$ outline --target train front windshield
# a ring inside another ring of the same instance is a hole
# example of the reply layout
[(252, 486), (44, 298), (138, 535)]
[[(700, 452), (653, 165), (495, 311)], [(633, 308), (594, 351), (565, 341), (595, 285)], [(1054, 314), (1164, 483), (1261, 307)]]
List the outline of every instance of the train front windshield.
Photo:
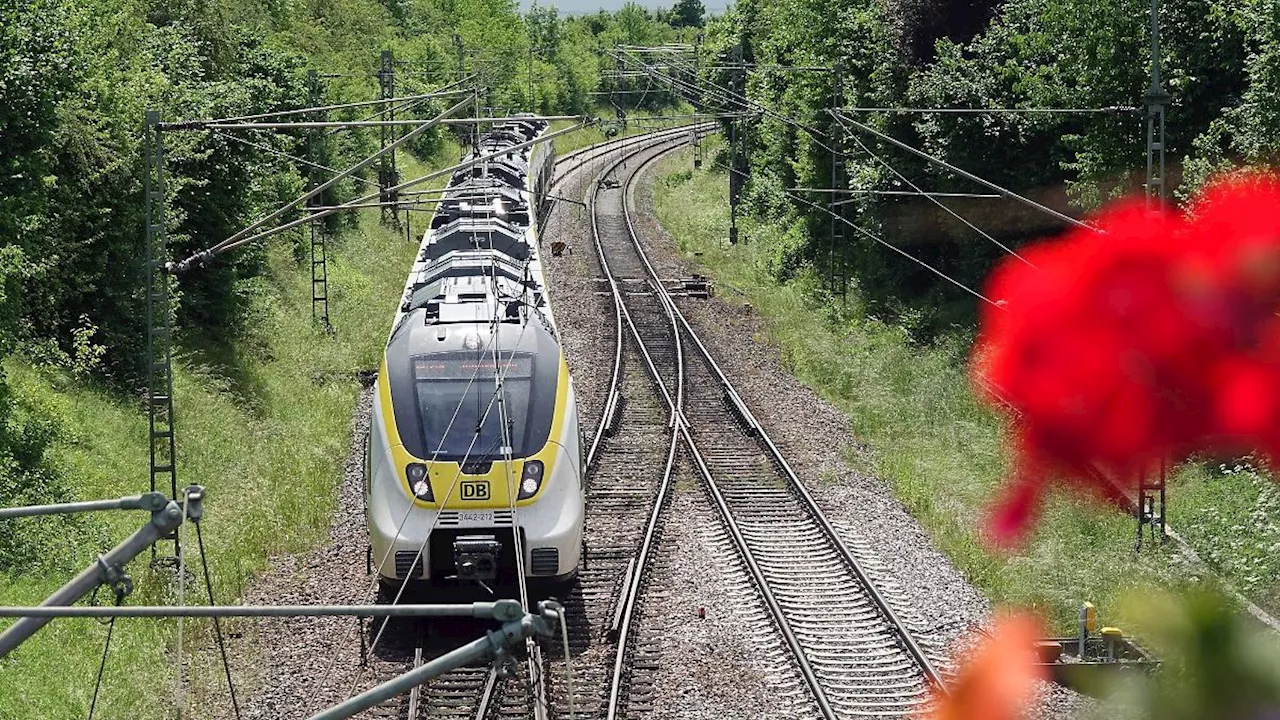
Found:
[(544, 443), (549, 427), (541, 432), (532, 432), (531, 419), (536, 423), (541, 418), (531, 418), (531, 406), (536, 390), (535, 359), (529, 353), (509, 353), (496, 360), (491, 354), (479, 352), (439, 353), (413, 358), (414, 387), (421, 430), (422, 452), (418, 455), (426, 460), (477, 461), (501, 459), (507, 454), (503, 447), (509, 442), (511, 457), (525, 457), (541, 448), (532, 446), (531, 440), (541, 437)]

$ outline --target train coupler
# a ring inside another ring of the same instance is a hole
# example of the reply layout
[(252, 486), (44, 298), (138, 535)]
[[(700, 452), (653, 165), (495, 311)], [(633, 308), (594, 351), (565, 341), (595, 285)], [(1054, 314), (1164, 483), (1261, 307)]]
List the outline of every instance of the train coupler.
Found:
[(454, 539), (453, 552), (457, 580), (473, 580), (483, 585), (487, 581), (494, 581), (497, 577), (497, 571), (503, 548), (502, 544), (492, 535), (462, 535)]

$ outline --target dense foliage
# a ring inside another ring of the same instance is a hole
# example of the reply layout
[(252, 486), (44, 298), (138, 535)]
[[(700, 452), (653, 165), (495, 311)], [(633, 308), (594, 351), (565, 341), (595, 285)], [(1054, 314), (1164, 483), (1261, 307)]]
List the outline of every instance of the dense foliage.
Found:
[[(1057, 209), (1079, 214), (1120, 193), (1140, 192), (1145, 178), (1145, 94), (1149, 85), (1149, 3), (1144, 0), (1008, 0), (1002, 4), (953, 0), (852, 1), (802, 0), (780, 3), (745, 0), (708, 28), (707, 54), (728, 59), (731, 46), (741, 44), (745, 60), (762, 65), (751, 71), (746, 85), (750, 99), (772, 112), (752, 121), (743, 133), (750, 146), (753, 180), (747, 194), (757, 212), (792, 220), (795, 231), (775, 251), (774, 273), (785, 278), (806, 264), (828, 274), (827, 215), (801, 204), (782, 188), (830, 186), (830, 145), (839, 136), (848, 154), (849, 219), (973, 287), (1005, 251), (927, 200), (882, 193), (912, 190), (907, 180), (931, 192), (987, 192), (982, 188), (858, 130), (839, 131), (826, 110), (832, 106), (930, 108), (1115, 108), (1109, 112), (1040, 114), (960, 114), (853, 111), (850, 115), (915, 147)], [(1273, 4), (1259, 0), (1164, 0), (1162, 7), (1164, 89), (1173, 97), (1168, 113), (1169, 184), (1175, 198), (1185, 198), (1216, 171), (1243, 163), (1269, 163), (1279, 145), (1280, 36)], [(972, 319), (972, 301), (932, 273), (849, 231), (842, 259), (871, 307), (931, 328)], [(1007, 200), (950, 197), (943, 202), (997, 240), (1013, 247), (1062, 229), (1060, 222)], [(773, 66), (836, 66), (842, 67), (842, 90), (836, 99), (829, 73), (782, 71)], [(811, 194), (805, 199), (825, 203), (827, 198)], [(821, 135), (799, 129), (792, 122), (804, 124)], [(725, 73), (708, 79), (728, 84)]]

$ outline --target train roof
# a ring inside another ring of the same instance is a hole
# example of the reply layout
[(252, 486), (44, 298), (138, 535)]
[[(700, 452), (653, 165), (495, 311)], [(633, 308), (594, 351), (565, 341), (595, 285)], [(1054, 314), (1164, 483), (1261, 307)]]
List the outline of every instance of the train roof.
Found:
[(525, 189), (525, 180), (528, 170), (527, 162), (520, 163), (507, 161), (502, 158), (495, 158), (470, 166), (454, 173), (449, 186), (461, 185), (473, 179), (480, 179), (495, 178), (508, 185), (520, 189)]
[[(529, 207), (526, 198), (520, 191), (493, 178), (473, 179), (459, 185), (450, 187), (440, 201), (431, 222), (432, 229), (438, 229), (462, 218), (478, 218), (501, 217), (512, 225), (526, 227), (530, 225)], [(495, 201), (500, 203), (500, 208), (494, 208)]]
[(500, 218), (484, 218), (462, 217), (447, 224), (435, 231), (419, 256), (419, 260), (430, 261), (443, 257), (450, 252), (476, 250), (491, 250), (519, 261), (529, 259), (530, 249), (524, 238), (525, 229), (511, 224)]
[(393, 341), (407, 326), (525, 322), (535, 317), (554, 336), (554, 324), (547, 301), (538, 250), (532, 230), (533, 218), (530, 179), (533, 162), (539, 163), (539, 174), (550, 160), (537, 146), (515, 147), (537, 139), (549, 125), (542, 120), (506, 120), (485, 133), (466, 159), (473, 161), (483, 156), (487, 159), (454, 173), (441, 197), (402, 296), (392, 335)]

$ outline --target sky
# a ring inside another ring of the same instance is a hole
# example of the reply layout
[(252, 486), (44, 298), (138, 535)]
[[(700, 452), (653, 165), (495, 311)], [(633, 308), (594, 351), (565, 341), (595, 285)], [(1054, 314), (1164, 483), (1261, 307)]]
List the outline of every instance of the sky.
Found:
[[(538, 0), (540, 5), (551, 5), (557, 7), (562, 14), (574, 14), (593, 13), (601, 9), (612, 11), (621, 8), (627, 0)], [(730, 0), (703, 0), (704, 5), (709, 13), (718, 13), (724, 10)], [(636, 0), (639, 4), (651, 8), (670, 7), (676, 0)], [(532, 5), (532, 0), (520, 0), (521, 10), (526, 10)]]

